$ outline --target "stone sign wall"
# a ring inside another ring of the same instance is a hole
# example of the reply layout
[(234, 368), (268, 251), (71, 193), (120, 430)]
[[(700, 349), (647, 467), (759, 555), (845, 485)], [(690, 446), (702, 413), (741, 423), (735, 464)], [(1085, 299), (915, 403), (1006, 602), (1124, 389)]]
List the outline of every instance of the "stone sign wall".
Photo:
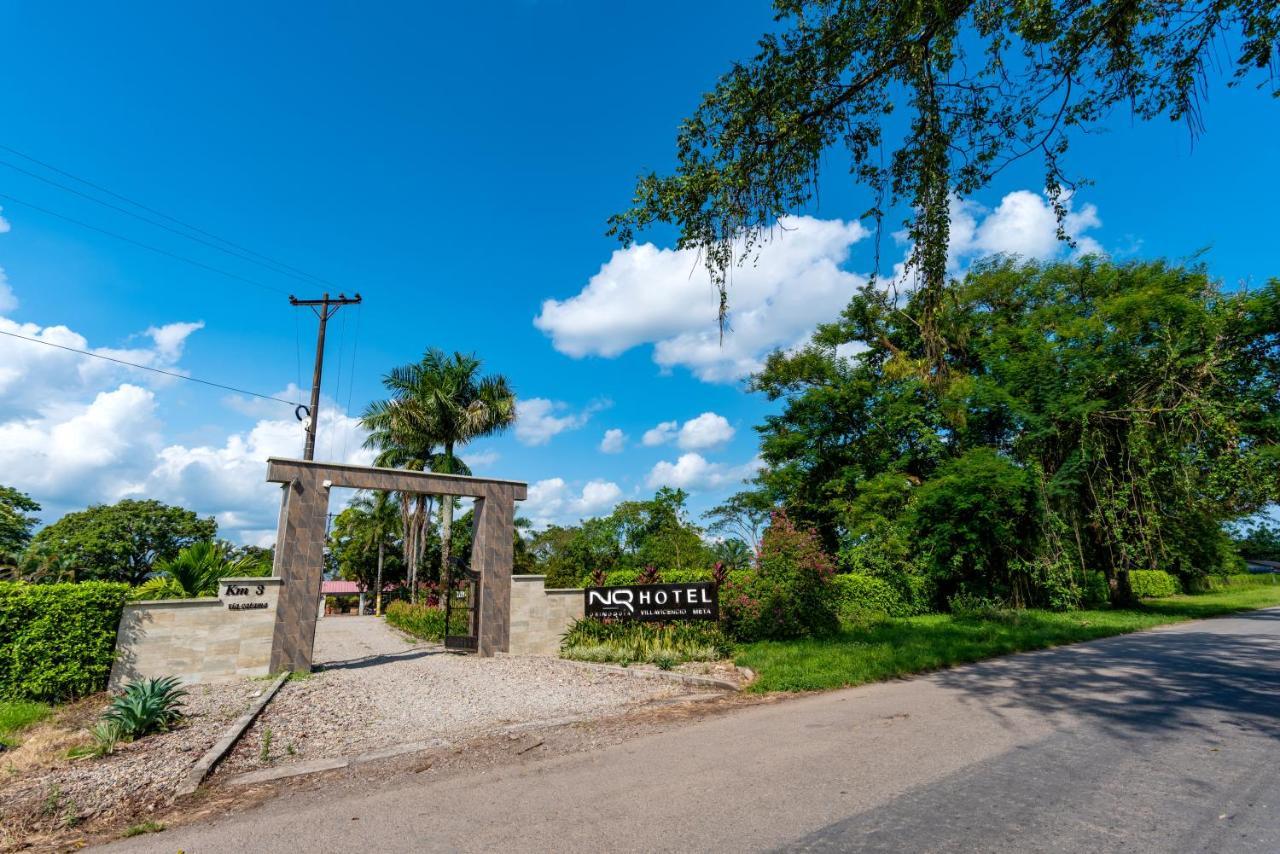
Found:
[(239, 677), (267, 675), (282, 579), (278, 578), (223, 578), (218, 598), (183, 599), (130, 602), (125, 605), (118, 632), (116, 658), (108, 686), (115, 691), (131, 680), (175, 675), (186, 684), (215, 682)]
[(509, 653), (515, 655), (558, 655), (561, 636), (573, 621), (583, 617), (584, 609), (583, 591), (579, 589), (545, 589), (545, 575), (512, 575), (510, 595), (511, 616)]

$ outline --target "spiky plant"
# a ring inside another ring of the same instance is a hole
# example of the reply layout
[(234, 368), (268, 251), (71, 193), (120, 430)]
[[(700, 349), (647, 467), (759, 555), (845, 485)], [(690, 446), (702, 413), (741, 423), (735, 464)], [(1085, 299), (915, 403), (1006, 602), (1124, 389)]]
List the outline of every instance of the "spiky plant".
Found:
[(121, 738), (135, 740), (153, 732), (166, 731), (181, 719), (181, 701), (187, 694), (176, 677), (163, 677), (130, 682), (122, 694), (116, 697), (102, 717), (104, 721), (118, 725)]

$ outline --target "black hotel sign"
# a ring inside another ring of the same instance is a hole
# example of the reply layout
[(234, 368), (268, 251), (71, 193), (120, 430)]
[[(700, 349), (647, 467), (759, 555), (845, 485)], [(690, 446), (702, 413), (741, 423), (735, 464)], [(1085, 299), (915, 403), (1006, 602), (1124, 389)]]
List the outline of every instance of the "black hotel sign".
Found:
[(718, 604), (717, 585), (713, 582), (697, 582), (685, 584), (661, 584), (606, 587), (589, 587), (585, 589), (585, 616), (589, 618), (617, 618), (656, 622), (706, 620), (718, 620)]

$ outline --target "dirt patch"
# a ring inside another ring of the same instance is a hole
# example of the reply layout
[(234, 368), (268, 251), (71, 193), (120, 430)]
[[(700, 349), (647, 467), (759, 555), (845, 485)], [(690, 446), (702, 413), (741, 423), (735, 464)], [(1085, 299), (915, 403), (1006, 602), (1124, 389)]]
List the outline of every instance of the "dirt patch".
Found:
[(253, 697), (267, 686), (263, 681), (241, 680), (213, 685), (190, 687), (183, 706), (185, 719), (179, 728), (131, 743), (121, 743), (113, 754), (99, 758), (69, 759), (67, 750), (90, 742), (87, 731), (109, 703), (105, 693), (60, 708), (53, 717), (24, 733), (21, 746), (0, 756), (0, 852), (28, 848), (73, 832), (140, 821), (168, 808), (174, 801), (173, 789), (187, 769), (216, 741), (228, 724), (246, 709)]

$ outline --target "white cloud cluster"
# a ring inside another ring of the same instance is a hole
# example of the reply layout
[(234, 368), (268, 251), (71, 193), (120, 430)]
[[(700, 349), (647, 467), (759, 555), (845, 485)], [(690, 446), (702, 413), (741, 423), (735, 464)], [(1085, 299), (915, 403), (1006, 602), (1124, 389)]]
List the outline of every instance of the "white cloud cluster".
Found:
[(741, 465), (733, 466), (722, 463), (710, 462), (696, 452), (682, 454), (675, 462), (659, 461), (651, 470), (646, 481), (648, 487), (654, 489), (664, 486), (680, 488), (693, 492), (718, 489), (739, 484), (754, 475), (763, 465), (758, 457)]
[(601, 452), (608, 454), (617, 454), (624, 450), (628, 438), (626, 433), (622, 430), (617, 428), (611, 428), (606, 431), (600, 443), (599, 448)]
[(538, 446), (547, 444), (552, 438), (560, 433), (580, 428), (586, 424), (594, 413), (608, 407), (608, 401), (595, 402), (579, 412), (568, 411), (567, 403), (541, 398), (523, 398), (517, 400), (516, 409), (517, 417), (515, 430), (516, 438), (526, 446)]
[(585, 518), (601, 515), (612, 508), (622, 496), (622, 490), (616, 483), (599, 479), (590, 481), (575, 491), (564, 479), (557, 477), (538, 481), (528, 486), (528, 499), (517, 507), (518, 514), (530, 519), (536, 528), (541, 528), (551, 524), (571, 524)]
[(665, 444), (675, 439), (678, 434), (679, 421), (674, 420), (662, 422), (648, 430), (642, 435), (642, 444), (647, 447), (653, 447)]
[(468, 467), (474, 471), (490, 467), (499, 460), (500, 455), (496, 450), (489, 449), (487, 450), (461, 454), (461, 459)]
[(791, 347), (807, 338), (815, 324), (832, 318), (865, 280), (843, 268), (852, 246), (869, 234), (860, 223), (802, 217), (784, 217), (757, 255), (730, 271), (730, 331), (721, 343), (717, 321), (718, 297), (695, 251), (661, 249), (647, 242), (616, 251), (578, 294), (564, 300), (547, 299), (534, 322), (562, 353), (575, 357), (594, 355), (614, 357), (638, 345), (654, 344), (653, 360), (665, 370), (681, 365), (706, 381), (733, 381), (761, 368), (764, 354), (777, 347)]
[[(1062, 256), (1070, 247), (1058, 237), (1058, 222), (1051, 203), (1044, 195), (1025, 190), (1007, 193), (992, 210), (975, 201), (953, 199), (950, 206), (951, 225), (948, 264), (952, 274), (962, 274), (967, 264), (984, 257), (1000, 254), (1017, 255), (1027, 259), (1048, 260)], [(1072, 197), (1062, 200), (1067, 212), (1062, 225), (1065, 232), (1076, 243), (1074, 255), (1102, 254), (1104, 250), (1099, 242), (1086, 232), (1096, 229), (1102, 224), (1095, 205), (1088, 202), (1077, 209)], [(894, 235), (900, 244), (906, 242), (905, 231)], [(901, 276), (902, 267), (900, 263), (894, 274)]]
[[(108, 503), (129, 497), (150, 497), (217, 516), (222, 537), (259, 542), (274, 539), (280, 487), (263, 481), (268, 456), (300, 457), (303, 438), (302, 426), (287, 408), (271, 402), (230, 397), (223, 402), (257, 420), (251, 429), (230, 434), (219, 443), (190, 445), (166, 441), (158, 396), (177, 380), (0, 335), (0, 467), (4, 483), (30, 493), (45, 505), (46, 522), (63, 512), (99, 502)], [(28, 337), (176, 371), (187, 339), (202, 327), (202, 323), (174, 323), (150, 328), (143, 333), (151, 345), (128, 348), (94, 347), (81, 335), (63, 326), (40, 327), (0, 317), (0, 327)], [(349, 462), (370, 462), (372, 454), (362, 448), (364, 434), (357, 419), (346, 417), (332, 399), (324, 399), (321, 406), (318, 457), (337, 456)], [(296, 388), (279, 395), (297, 399)]]
[(707, 411), (692, 419), (685, 421), (683, 425), (675, 420), (662, 422), (644, 433), (642, 437), (642, 444), (648, 447), (654, 447), (674, 441), (682, 450), (707, 450), (723, 445), (732, 439), (736, 431), (725, 417), (711, 411)]
[(0, 312), (6, 312), (14, 310), (18, 305), (18, 301), (9, 284), (4, 268), (0, 266)]

